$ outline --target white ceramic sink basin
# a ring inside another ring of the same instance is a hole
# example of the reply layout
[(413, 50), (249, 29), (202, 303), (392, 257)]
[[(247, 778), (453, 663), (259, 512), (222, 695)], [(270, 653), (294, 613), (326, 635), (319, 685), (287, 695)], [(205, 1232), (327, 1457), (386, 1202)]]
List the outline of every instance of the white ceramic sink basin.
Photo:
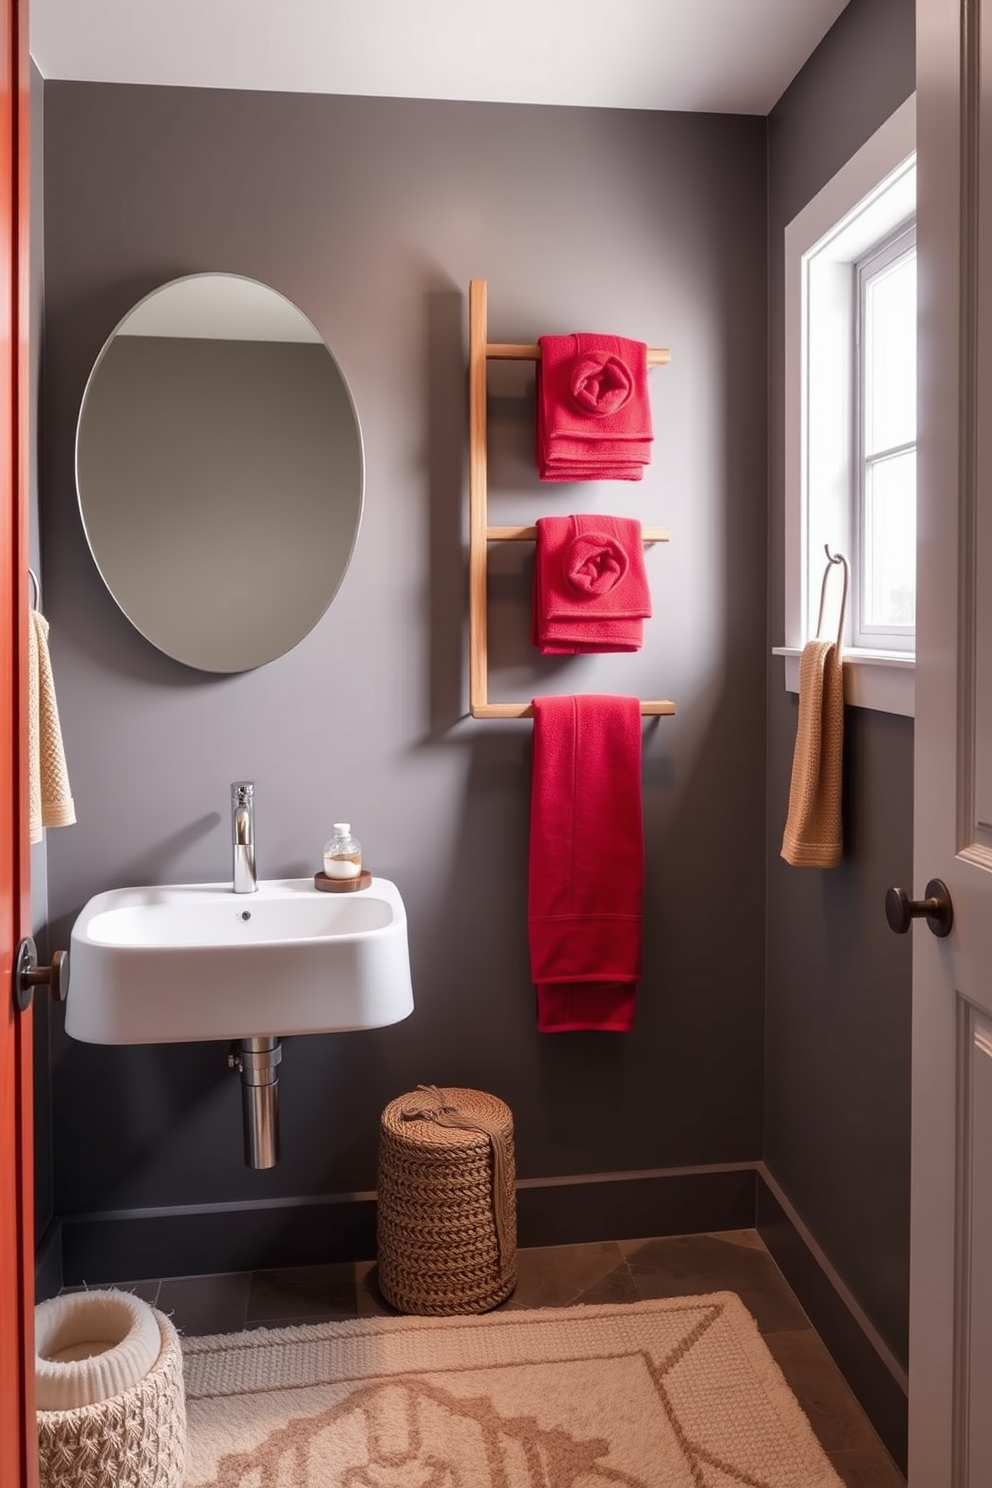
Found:
[(343, 893), (321, 892), (307, 879), (259, 881), (257, 893), (234, 894), (229, 884), (172, 885), (114, 890), (95, 896), (85, 905), (72, 930), (66, 1030), (74, 1038), (91, 1043), (124, 1044), (255, 1038), (375, 1028), (403, 1020), (413, 1009), (405, 909), (397, 887), (388, 880), (374, 877), (368, 889)]

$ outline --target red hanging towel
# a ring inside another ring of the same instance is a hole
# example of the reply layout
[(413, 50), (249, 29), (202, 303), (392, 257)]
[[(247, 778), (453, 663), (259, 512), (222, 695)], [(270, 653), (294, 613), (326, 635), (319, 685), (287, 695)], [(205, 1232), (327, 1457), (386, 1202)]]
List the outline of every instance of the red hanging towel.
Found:
[(633, 518), (582, 514), (538, 519), (532, 615), (532, 644), (544, 654), (627, 652), (639, 650), (643, 643), (643, 619), (651, 616), (651, 600), (644, 561), (641, 523)]
[(545, 1032), (580, 1030), (628, 1031), (633, 1025), (636, 982), (640, 979), (644, 856), (641, 777), (641, 718), (638, 698), (597, 695), (535, 697), (528, 900), (531, 971), (537, 990), (538, 1031)]

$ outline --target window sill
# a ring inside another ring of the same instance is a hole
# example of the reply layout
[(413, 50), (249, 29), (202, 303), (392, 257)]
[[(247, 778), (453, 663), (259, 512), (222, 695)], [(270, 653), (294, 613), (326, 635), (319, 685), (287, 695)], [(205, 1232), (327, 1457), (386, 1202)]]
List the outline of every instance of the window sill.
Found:
[[(910, 717), (915, 717), (915, 656), (911, 653), (859, 650), (844, 650), (844, 702), (853, 706)], [(798, 692), (800, 648), (788, 647), (774, 647), (773, 655), (785, 657), (785, 686), (787, 691)]]

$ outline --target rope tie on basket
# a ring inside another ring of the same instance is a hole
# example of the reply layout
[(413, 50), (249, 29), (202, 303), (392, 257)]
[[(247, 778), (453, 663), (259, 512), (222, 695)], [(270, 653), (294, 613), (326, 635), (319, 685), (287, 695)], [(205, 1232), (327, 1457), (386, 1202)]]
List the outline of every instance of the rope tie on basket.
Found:
[(498, 1253), (501, 1263), (512, 1251), (511, 1225), (508, 1211), (506, 1175), (508, 1167), (505, 1134), (495, 1121), (490, 1121), (483, 1117), (466, 1115), (455, 1105), (446, 1101), (444, 1093), (435, 1085), (418, 1085), (417, 1089), (435, 1097), (439, 1104), (405, 1108), (400, 1113), (403, 1120), (410, 1121), (419, 1119), (430, 1120), (441, 1126), (481, 1132), (489, 1138), (493, 1160), (493, 1174), (492, 1195)]

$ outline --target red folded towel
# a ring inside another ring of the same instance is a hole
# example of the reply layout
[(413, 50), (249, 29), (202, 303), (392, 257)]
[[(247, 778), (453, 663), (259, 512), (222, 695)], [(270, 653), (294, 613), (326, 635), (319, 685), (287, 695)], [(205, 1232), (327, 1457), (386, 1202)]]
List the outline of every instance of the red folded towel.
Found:
[(614, 440), (650, 443), (653, 438), (650, 401), (647, 383), (647, 348), (645, 343), (621, 337), (592, 333), (576, 333), (565, 336), (542, 336), (539, 341), (546, 433), (549, 438), (567, 437), (587, 441)]
[(544, 654), (567, 654), (640, 650), (643, 643), (643, 619), (651, 616), (651, 599), (644, 562), (641, 523), (631, 518), (582, 514), (538, 519), (532, 619), (532, 643)]
[(643, 479), (643, 468), (642, 464), (614, 463), (601, 465), (590, 462), (552, 462), (539, 459), (538, 466), (539, 479), (544, 482), (555, 482), (570, 483), (597, 480), (618, 480), (639, 481)]
[(541, 356), (537, 365), (536, 390), (537, 416), (537, 458), (541, 480), (621, 479), (640, 480), (649, 458), (653, 435), (647, 377), (647, 349), (645, 343), (620, 337), (578, 332), (569, 336), (540, 336)]
[(633, 1024), (636, 983), (641, 975), (641, 928), (644, 859), (641, 781), (641, 722), (638, 698), (587, 695), (535, 698), (528, 901), (531, 971), (537, 990), (538, 1029), (544, 1033), (586, 1029), (627, 1031)]

